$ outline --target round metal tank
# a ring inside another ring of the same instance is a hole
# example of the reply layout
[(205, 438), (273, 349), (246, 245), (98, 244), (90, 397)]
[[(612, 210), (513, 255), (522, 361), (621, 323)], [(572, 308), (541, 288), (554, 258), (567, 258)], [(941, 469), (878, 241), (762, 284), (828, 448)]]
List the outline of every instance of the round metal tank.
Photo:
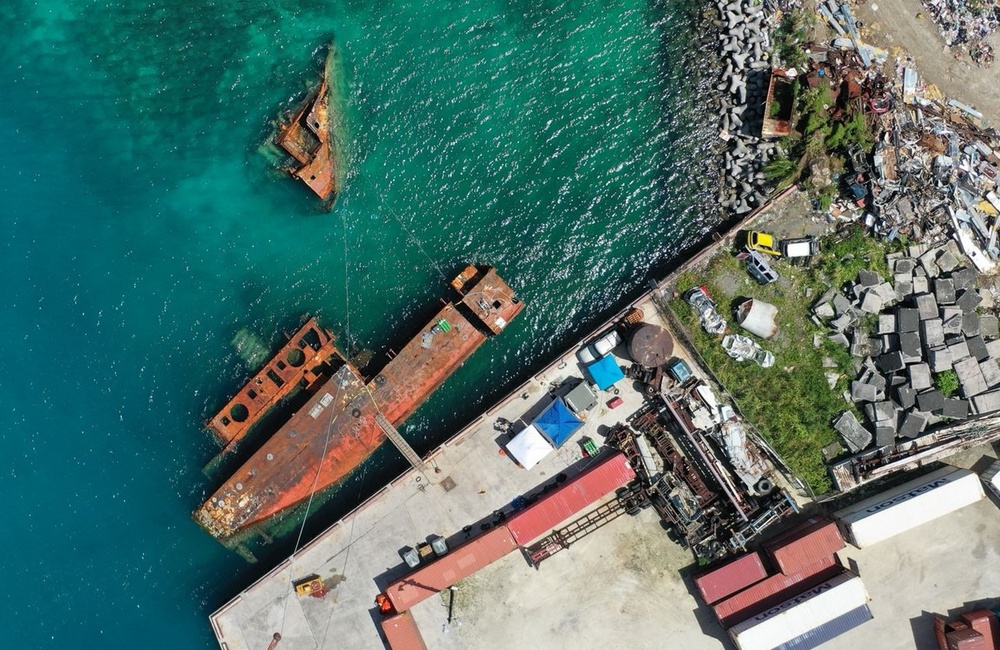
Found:
[(737, 310), (737, 322), (746, 330), (764, 339), (770, 339), (778, 333), (778, 326), (775, 319), (777, 312), (777, 307), (769, 303), (754, 299), (749, 299), (741, 304)]
[(674, 345), (671, 335), (663, 328), (652, 324), (644, 323), (633, 332), (629, 342), (629, 354), (635, 362), (645, 367), (654, 368), (665, 364), (671, 357)]

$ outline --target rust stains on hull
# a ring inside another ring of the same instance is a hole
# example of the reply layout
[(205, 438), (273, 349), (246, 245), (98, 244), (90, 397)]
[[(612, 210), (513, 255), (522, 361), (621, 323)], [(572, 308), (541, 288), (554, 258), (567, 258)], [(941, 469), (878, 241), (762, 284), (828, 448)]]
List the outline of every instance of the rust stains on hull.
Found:
[(339, 189), (337, 181), (331, 131), (329, 77), (334, 49), (331, 45), (324, 68), (323, 78), (318, 89), (309, 95), (301, 108), (288, 123), (280, 123), (274, 142), (294, 159), (296, 163), (288, 168), (290, 174), (303, 182), (318, 196), (331, 207)]
[(228, 453), (272, 407), (298, 387), (309, 389), (322, 379), (322, 367), (341, 356), (332, 334), (320, 326), (315, 318), (310, 318), (288, 341), (268, 363), (214, 416), (206, 424), (207, 429), (214, 434), (223, 446), (221, 454)]
[(314, 492), (336, 484), (369, 456), (386, 439), (375, 418), (380, 414), (398, 428), (445, 380), (487, 340), (488, 334), (498, 334), (524, 307), (506, 283), (489, 267), (469, 267), (452, 283), (464, 297), (458, 304), (448, 303), (368, 382), (345, 360), (329, 376), (315, 386), (313, 396), (256, 453), (195, 512), (195, 519), (218, 539), (226, 539), (305, 500)]

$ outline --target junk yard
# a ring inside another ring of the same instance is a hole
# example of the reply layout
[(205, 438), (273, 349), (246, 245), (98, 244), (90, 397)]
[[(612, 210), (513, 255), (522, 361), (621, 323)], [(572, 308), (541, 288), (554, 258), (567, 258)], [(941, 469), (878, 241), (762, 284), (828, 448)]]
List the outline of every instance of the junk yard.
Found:
[[(213, 613), (211, 623), (224, 650), (263, 648), (740, 648), (1000, 648), (1000, 518), (995, 444), (1000, 438), (1000, 327), (997, 315), (1000, 136), (969, 98), (944, 96), (900, 46), (886, 49), (849, 3), (762, 3), (736, 0), (711, 6), (705, 15), (719, 28), (720, 206), (740, 218), (702, 249), (424, 458), (417, 455), (395, 429), (456, 367), (528, 309), (490, 266), (469, 266), (451, 283), (462, 299), (444, 309), (379, 370), (361, 371), (337, 352), (332, 334), (310, 319), (208, 424), (226, 454), (293, 389), (306, 395), (262, 447), (197, 511), (197, 520), (220, 540), (252, 534), (255, 525), (341, 479), (387, 438), (410, 463), (410, 469)], [(956, 2), (911, 6), (934, 17), (925, 28), (945, 37), (987, 75), (996, 16)]]

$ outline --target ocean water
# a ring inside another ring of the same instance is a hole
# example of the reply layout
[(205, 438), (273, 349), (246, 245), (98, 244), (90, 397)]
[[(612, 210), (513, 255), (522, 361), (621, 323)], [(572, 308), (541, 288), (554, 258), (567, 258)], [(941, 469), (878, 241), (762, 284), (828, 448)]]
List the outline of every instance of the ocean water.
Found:
[[(715, 225), (708, 154), (715, 137), (695, 32), (701, 20), (680, 0), (656, 2), (414, 2), (217, 0), (213, 2), (5, 0), (0, 12), (0, 189), (2, 294), (0, 400), (0, 493), (6, 506), (0, 548), (2, 648), (214, 648), (207, 616), (294, 548), (296, 520), (250, 565), (199, 530), (189, 514), (222, 480), (201, 472), (217, 450), (200, 424), (252, 374), (230, 342), (243, 327), (274, 347), (304, 314), (316, 314), (354, 351), (400, 345), (446, 291), (445, 279), (469, 262), (494, 263), (529, 305), (508, 331), (482, 348), (407, 424), (404, 431), (418, 450), (430, 449), (619, 305)], [(346, 188), (333, 212), (323, 212), (306, 190), (277, 172), (262, 149), (274, 114), (301, 98), (332, 38), (341, 52), (347, 152)], [(384, 448), (307, 519), (305, 536), (310, 537), (404, 467), (397, 454)]]

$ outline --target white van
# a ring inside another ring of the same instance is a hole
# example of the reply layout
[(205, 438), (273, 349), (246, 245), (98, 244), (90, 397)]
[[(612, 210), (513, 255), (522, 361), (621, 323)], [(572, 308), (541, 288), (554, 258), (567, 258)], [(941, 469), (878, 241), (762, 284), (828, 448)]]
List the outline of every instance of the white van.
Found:
[(792, 258), (810, 257), (819, 253), (819, 243), (817, 238), (813, 237), (805, 237), (801, 238), (781, 240), (779, 247), (783, 257)]

